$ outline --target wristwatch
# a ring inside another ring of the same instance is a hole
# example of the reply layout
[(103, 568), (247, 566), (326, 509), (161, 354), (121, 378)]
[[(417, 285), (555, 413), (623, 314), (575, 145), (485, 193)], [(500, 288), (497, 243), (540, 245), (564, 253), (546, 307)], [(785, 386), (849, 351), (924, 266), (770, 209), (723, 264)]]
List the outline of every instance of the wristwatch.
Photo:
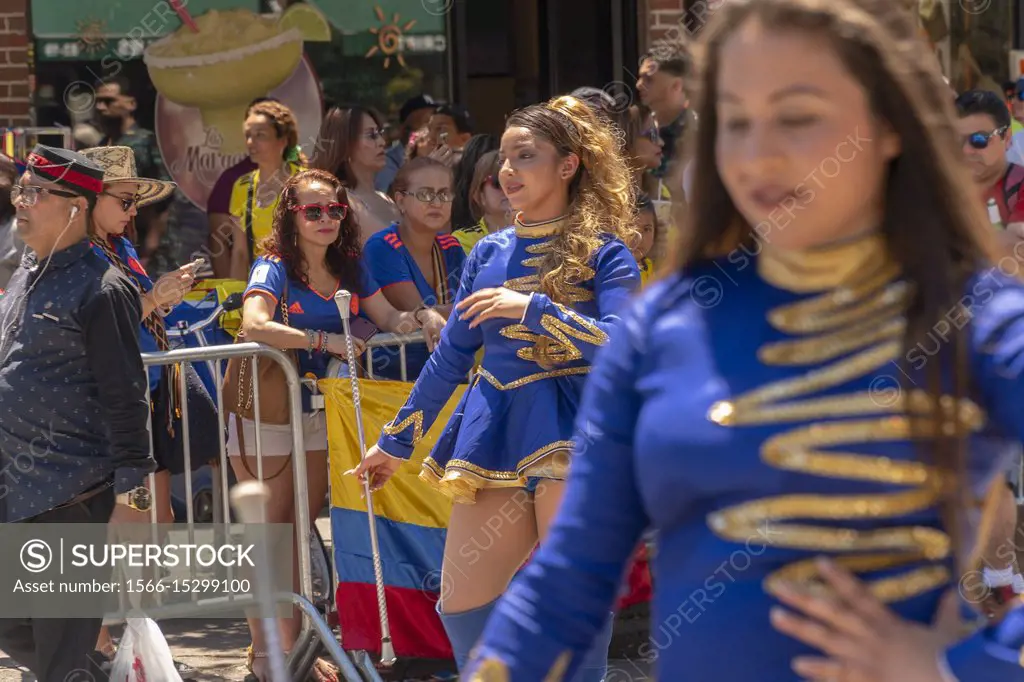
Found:
[(128, 492), (118, 495), (116, 499), (116, 503), (125, 505), (132, 509), (143, 512), (149, 511), (152, 506), (152, 495), (150, 491), (143, 486), (139, 486)]

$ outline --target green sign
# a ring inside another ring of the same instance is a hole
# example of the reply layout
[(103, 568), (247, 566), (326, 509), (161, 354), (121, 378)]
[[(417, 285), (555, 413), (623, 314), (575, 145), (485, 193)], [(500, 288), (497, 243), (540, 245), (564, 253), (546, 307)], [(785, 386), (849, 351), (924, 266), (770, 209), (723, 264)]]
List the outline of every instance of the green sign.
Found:
[(307, 0), (308, 4), (315, 6), (322, 12), (339, 32), (347, 35), (367, 33), (404, 35), (409, 33), (446, 34), (446, 16), (454, 4), (454, 0)]
[[(135, 38), (143, 40), (167, 35), (181, 26), (180, 17), (167, 0), (31, 0), (32, 31), (37, 38), (78, 40), (83, 43), (98, 42), (104, 39)], [(260, 12), (260, 0), (180, 0), (184, 10), (195, 17), (209, 10), (248, 9), (254, 12)]]
[(86, 42), (76, 39), (48, 39), (36, 41), (36, 59), (40, 61), (68, 61), (99, 60), (105, 57), (110, 56), (120, 60), (127, 60), (141, 58), (146, 47), (160, 38), (136, 39), (131, 38), (107, 39)]

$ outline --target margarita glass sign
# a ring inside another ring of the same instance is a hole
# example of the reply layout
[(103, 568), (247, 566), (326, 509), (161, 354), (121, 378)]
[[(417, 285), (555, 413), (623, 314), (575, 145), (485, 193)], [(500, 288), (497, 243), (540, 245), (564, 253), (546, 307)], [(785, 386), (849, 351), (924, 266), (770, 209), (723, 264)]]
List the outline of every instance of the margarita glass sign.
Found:
[(314, 8), (305, 4), (294, 5), (280, 15), (262, 15), (245, 8), (210, 10), (198, 15), (189, 14), (187, 2), (174, 3), (181, 21), (174, 32), (147, 47), (143, 58), (158, 94), (155, 115), (155, 132), (168, 171), (186, 197), (199, 208), (205, 210), (210, 191), (222, 172), (246, 157), (243, 127), (246, 108), (253, 99), (271, 95), (290, 107), (295, 114), (302, 140), (309, 140), (319, 128), (323, 106), (318, 81), (307, 60), (303, 59), (303, 45), (305, 41), (328, 42), (331, 37), (330, 23)]
[(312, 7), (296, 4), (279, 17), (262, 16), (245, 9), (207, 12), (146, 49), (144, 59), (155, 87), (160, 94), (176, 104), (200, 109), (205, 127), (217, 129), (224, 153), (242, 153), (245, 148), (241, 122), (247, 105), (254, 98), (265, 95), (279, 86), (296, 70), (302, 58), (304, 40), (330, 40), (330, 29), (326, 22)]

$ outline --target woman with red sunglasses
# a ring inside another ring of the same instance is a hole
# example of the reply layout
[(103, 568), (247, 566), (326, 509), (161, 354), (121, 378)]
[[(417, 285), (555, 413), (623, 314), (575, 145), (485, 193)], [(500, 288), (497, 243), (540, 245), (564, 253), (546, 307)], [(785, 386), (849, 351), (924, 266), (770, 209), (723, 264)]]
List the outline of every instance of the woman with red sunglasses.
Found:
[[(274, 212), (272, 232), (260, 246), (263, 255), (254, 262), (244, 297), (242, 329), (248, 340), (298, 352), (299, 376), (325, 378), (332, 357), (345, 358), (346, 339), (333, 295), (343, 289), (352, 292), (352, 314), (369, 319), (354, 318), (352, 325), (353, 341), (359, 353), (376, 328), (408, 334), (421, 328), (415, 313), (397, 311), (380, 292), (372, 277), (361, 267), (360, 230), (349, 206), (347, 193), (338, 179), (324, 170), (304, 170), (291, 177), (285, 184)], [(291, 425), (277, 426), (264, 423), (260, 426), (264, 480), (271, 490), (267, 522), (295, 524), (291, 455)], [(328, 486), (327, 431), (324, 412), (312, 410), (310, 390), (303, 388), (303, 428), (306, 451), (309, 519), (318, 518)], [(255, 423), (243, 418), (240, 429), (233, 414), (229, 426), (228, 451), (238, 481), (254, 480)], [(248, 664), (255, 680), (267, 680), (265, 666), (267, 653), (258, 619), (249, 621), (252, 638)], [(294, 643), (301, 625), (301, 615), (282, 622), (282, 643), (286, 650)], [(329, 666), (322, 662), (317, 664), (317, 678), (331, 680)], [(298, 567), (292, 567), (297, 581)], [(238, 434), (242, 430), (241, 448)]]

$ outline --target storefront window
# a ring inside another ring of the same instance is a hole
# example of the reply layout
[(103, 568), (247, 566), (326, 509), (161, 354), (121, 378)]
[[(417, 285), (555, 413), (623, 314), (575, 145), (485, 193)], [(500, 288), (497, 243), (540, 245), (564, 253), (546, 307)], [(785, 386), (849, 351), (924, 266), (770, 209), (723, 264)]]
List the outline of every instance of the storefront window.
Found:
[(450, 40), (447, 29), (446, 7), (453, 3), (418, 0), (318, 0), (314, 4), (326, 15), (334, 28), (331, 43), (307, 44), (307, 54), (321, 82), (325, 100), (332, 105), (358, 104), (375, 108), (389, 119), (396, 119), (401, 105), (410, 97), (425, 93), (442, 100), (449, 98), (449, 68)]
[(1014, 28), (1017, 17), (1014, 5), (1018, 0), (920, 0), (919, 7), (923, 30), (933, 45), (944, 72), (958, 92), (981, 88), (1003, 93), (1002, 84), (1014, 76), (1010, 68), (1010, 55), (1014, 40)]

